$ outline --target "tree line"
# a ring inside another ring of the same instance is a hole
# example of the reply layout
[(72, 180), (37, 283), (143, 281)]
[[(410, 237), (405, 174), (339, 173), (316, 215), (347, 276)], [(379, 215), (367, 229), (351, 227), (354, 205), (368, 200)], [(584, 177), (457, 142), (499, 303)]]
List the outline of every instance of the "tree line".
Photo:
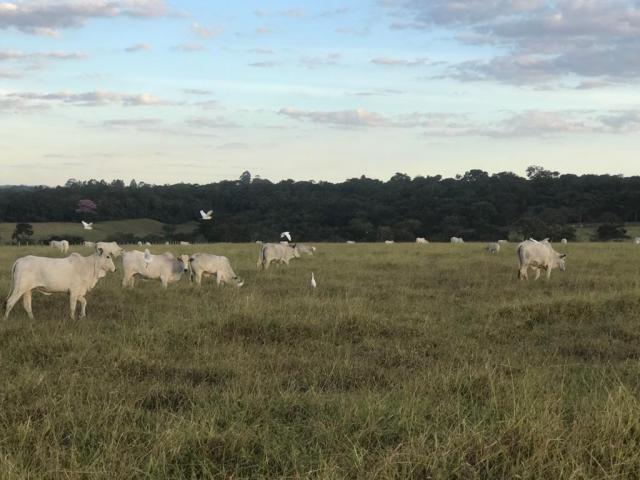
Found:
[(162, 240), (177, 240), (175, 225), (199, 219), (199, 209), (214, 210), (213, 222), (200, 221), (192, 234), (179, 235), (180, 239), (233, 242), (278, 239), (281, 231), (292, 230), (296, 240), (333, 241), (411, 241), (420, 236), (438, 242), (456, 235), (470, 241), (550, 237), (554, 240), (575, 238), (575, 225), (599, 223), (602, 239), (625, 238), (624, 223), (640, 221), (640, 176), (561, 174), (532, 165), (522, 177), (512, 172), (490, 174), (476, 168), (454, 178), (444, 178), (440, 175), (411, 177), (399, 172), (387, 181), (361, 177), (338, 183), (286, 180), (275, 183), (243, 173), (239, 180), (228, 180), (204, 185), (194, 184), (155, 185), (132, 181), (127, 185), (121, 179), (111, 182), (70, 180), (61, 187), (5, 187), (0, 189), (0, 222), (72, 222), (150, 218), (166, 223)]

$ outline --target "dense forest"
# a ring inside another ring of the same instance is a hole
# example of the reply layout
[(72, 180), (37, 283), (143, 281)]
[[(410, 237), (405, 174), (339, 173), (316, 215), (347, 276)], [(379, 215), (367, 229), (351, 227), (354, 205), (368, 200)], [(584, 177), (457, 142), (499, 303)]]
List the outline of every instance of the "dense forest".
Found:
[(640, 177), (559, 174), (536, 166), (528, 167), (525, 177), (509, 172), (489, 174), (481, 170), (472, 170), (453, 178), (437, 176), (420, 176), (413, 178), (400, 173), (385, 181), (361, 177), (338, 183), (286, 180), (275, 183), (243, 173), (238, 180), (199, 185), (193, 184), (155, 185), (117, 180), (112, 182), (70, 180), (62, 187), (0, 187), (0, 222), (99, 221), (138, 218), (152, 218), (167, 224), (165, 239), (174, 238), (174, 225), (199, 219), (199, 209), (214, 210), (214, 221), (201, 223), (190, 237), (215, 241), (252, 241), (258, 239), (277, 239), (281, 231), (290, 229), (298, 240), (333, 241), (379, 241), (383, 240), (412, 241), (420, 235), (436, 241), (459, 235), (467, 240), (494, 240), (498, 238), (543, 237), (572, 239), (575, 234), (574, 225), (589, 223), (604, 224), (603, 235), (618, 236), (625, 234), (619, 225), (640, 220)]

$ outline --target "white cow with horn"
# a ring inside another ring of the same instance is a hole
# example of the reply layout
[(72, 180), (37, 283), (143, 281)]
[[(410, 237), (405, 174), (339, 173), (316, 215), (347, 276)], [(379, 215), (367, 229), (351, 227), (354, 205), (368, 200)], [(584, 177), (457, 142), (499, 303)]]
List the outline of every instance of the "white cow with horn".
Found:
[(167, 288), (169, 283), (178, 282), (181, 278), (183, 273), (187, 272), (189, 267), (189, 255), (180, 255), (177, 259), (169, 252), (159, 255), (152, 255), (148, 251), (144, 252), (135, 250), (124, 252), (122, 256), (123, 268), (123, 274), (122, 287), (133, 287), (135, 283), (135, 277), (138, 276), (149, 279), (159, 279), (163, 287)]
[(535, 281), (540, 277), (541, 270), (545, 270), (548, 280), (551, 274), (551, 270), (558, 267), (561, 271), (565, 271), (565, 261), (566, 255), (555, 251), (547, 239), (540, 241), (530, 239), (520, 243), (517, 249), (517, 253), (519, 264), (518, 278), (523, 280), (528, 279), (528, 269), (531, 268), (536, 271)]

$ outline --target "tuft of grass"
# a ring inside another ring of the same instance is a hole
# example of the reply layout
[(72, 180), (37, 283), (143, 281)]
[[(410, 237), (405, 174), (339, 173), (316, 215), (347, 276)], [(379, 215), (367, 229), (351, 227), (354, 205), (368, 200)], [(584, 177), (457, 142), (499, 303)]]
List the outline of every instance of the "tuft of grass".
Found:
[[(550, 281), (517, 282), (515, 245), (505, 245), (499, 255), (484, 254), (484, 244), (448, 245), (318, 244), (318, 255), (256, 273), (256, 245), (220, 244), (181, 247), (152, 246), (153, 253), (213, 253), (228, 256), (236, 272), (246, 280), (244, 288), (217, 287), (211, 278), (198, 288), (185, 278), (165, 291), (154, 281), (138, 281), (134, 290), (120, 288), (121, 271), (106, 276), (88, 296), (87, 319), (68, 321), (68, 297), (33, 295), (35, 321), (29, 321), (19, 303), (8, 321), (0, 324), (0, 478), (169, 478), (173, 479), (216, 478), (636, 478), (640, 469), (640, 332), (640, 248), (630, 244), (572, 244), (556, 247), (568, 253), (567, 272), (554, 271)], [(9, 291), (11, 262), (26, 254), (60, 256), (48, 248), (4, 247), (0, 249), (0, 291)], [(319, 288), (310, 288), (310, 271), (315, 272)]]

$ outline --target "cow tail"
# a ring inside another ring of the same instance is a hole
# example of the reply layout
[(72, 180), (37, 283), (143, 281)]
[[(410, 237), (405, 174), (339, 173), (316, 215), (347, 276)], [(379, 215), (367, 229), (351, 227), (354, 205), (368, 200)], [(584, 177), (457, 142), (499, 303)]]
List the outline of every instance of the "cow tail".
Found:
[(194, 272), (191, 264), (194, 259), (194, 257), (190, 255), (188, 264), (189, 276), (190, 283), (192, 283), (194, 280)]
[(18, 260), (16, 260), (13, 264), (11, 270), (11, 280), (12, 278), (11, 287), (9, 293), (6, 300), (5, 301), (3, 306), (3, 310), (6, 309), (6, 305), (9, 298), (10, 298), (14, 291), (15, 287), (15, 271)]

